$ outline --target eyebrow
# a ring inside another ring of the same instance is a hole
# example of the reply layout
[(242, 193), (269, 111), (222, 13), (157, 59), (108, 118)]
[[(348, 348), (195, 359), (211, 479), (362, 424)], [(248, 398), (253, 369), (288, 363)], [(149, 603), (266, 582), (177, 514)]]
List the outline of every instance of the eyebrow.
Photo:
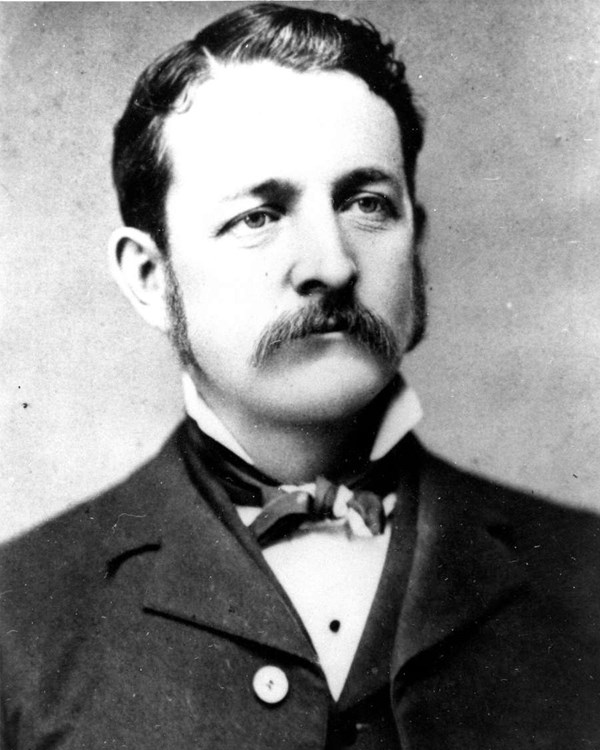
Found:
[(297, 187), (290, 181), (273, 178), (262, 181), (257, 184), (244, 187), (232, 194), (223, 197), (222, 202), (232, 202), (247, 197), (254, 197), (284, 202), (297, 195), (299, 191)]
[(335, 203), (369, 184), (382, 183), (392, 186), (401, 195), (403, 191), (403, 183), (395, 174), (384, 171), (378, 168), (370, 167), (365, 168), (358, 168), (352, 171), (335, 181), (333, 194)]
[[(401, 194), (403, 192), (402, 181), (396, 175), (374, 167), (363, 167), (355, 169), (335, 180), (333, 186), (333, 192), (334, 202), (370, 184), (377, 183), (389, 184)], [(290, 181), (283, 179), (272, 178), (244, 187), (229, 195), (223, 197), (222, 202), (232, 202), (247, 197), (252, 197), (284, 203), (289, 202), (301, 192), (299, 187)]]

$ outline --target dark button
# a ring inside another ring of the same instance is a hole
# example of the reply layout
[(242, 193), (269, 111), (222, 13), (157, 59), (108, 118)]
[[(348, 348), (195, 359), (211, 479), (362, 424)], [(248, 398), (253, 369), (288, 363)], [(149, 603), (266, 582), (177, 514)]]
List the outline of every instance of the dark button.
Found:
[(341, 624), (339, 620), (335, 619), (330, 622), (329, 626), (330, 630), (334, 633), (336, 633), (340, 630)]
[(327, 748), (337, 749), (344, 747), (350, 747), (356, 742), (358, 734), (358, 729), (365, 725), (357, 725), (353, 722), (348, 720), (344, 721), (337, 718), (334, 718), (329, 727)]

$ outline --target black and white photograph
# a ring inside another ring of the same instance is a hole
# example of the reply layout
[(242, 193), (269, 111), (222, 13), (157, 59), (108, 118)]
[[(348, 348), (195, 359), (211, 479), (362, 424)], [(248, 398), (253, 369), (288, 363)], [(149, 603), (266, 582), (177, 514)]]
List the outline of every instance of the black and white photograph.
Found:
[(0, 2), (0, 750), (280, 750), (589, 750), (600, 746), (600, 7), (591, 0), (336, 0), (235, 2)]

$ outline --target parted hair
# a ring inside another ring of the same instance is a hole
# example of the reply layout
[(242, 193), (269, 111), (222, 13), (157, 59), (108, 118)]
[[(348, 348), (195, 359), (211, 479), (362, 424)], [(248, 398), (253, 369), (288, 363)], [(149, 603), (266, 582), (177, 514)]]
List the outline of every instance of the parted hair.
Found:
[(273, 3), (258, 3), (225, 15), (199, 32), (193, 39), (181, 43), (158, 58), (145, 69), (136, 82), (123, 114), (115, 126), (112, 162), (113, 178), (124, 223), (149, 233), (159, 248), (166, 253), (168, 245), (165, 211), (165, 200), (170, 183), (169, 155), (164, 145), (162, 134), (165, 118), (175, 111), (184, 111), (190, 87), (208, 80), (214, 74), (214, 65), (269, 61), (300, 72), (315, 71), (346, 71), (365, 81), (372, 92), (381, 97), (392, 107), (400, 126), (406, 180), (410, 195), (414, 202), (416, 162), (424, 137), (423, 118), (415, 104), (412, 91), (406, 80), (404, 63), (395, 57), (393, 43), (383, 41), (377, 30), (367, 21), (342, 19), (333, 14)]

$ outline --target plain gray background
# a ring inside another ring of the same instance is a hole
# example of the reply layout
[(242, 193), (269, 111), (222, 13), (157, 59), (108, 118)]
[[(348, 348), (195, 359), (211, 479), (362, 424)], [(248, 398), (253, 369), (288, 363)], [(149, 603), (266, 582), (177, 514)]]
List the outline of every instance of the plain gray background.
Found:
[[(574, 504), (600, 508), (600, 194), (600, 4), (595, 0), (536, 0), (526, 3), (492, 0), (382, 0), (334, 2), (313, 3), (314, 7), (367, 17), (397, 41), (428, 122), (427, 144), (421, 160), (419, 194), (429, 213), (429, 234), (423, 250), (429, 278), (430, 319), (428, 340), (406, 361), (405, 373), (422, 398), (426, 417), (418, 432), (429, 446), (465, 466)], [(119, 220), (110, 180), (111, 127), (122, 111), (135, 77), (156, 55), (241, 2), (190, 3), (1, 3), (0, 11), (1, 90), (0, 257), (1, 537), (12, 535), (113, 482), (158, 448), (182, 413), (178, 373), (167, 344), (137, 318), (110, 279), (106, 267), (106, 239)]]

